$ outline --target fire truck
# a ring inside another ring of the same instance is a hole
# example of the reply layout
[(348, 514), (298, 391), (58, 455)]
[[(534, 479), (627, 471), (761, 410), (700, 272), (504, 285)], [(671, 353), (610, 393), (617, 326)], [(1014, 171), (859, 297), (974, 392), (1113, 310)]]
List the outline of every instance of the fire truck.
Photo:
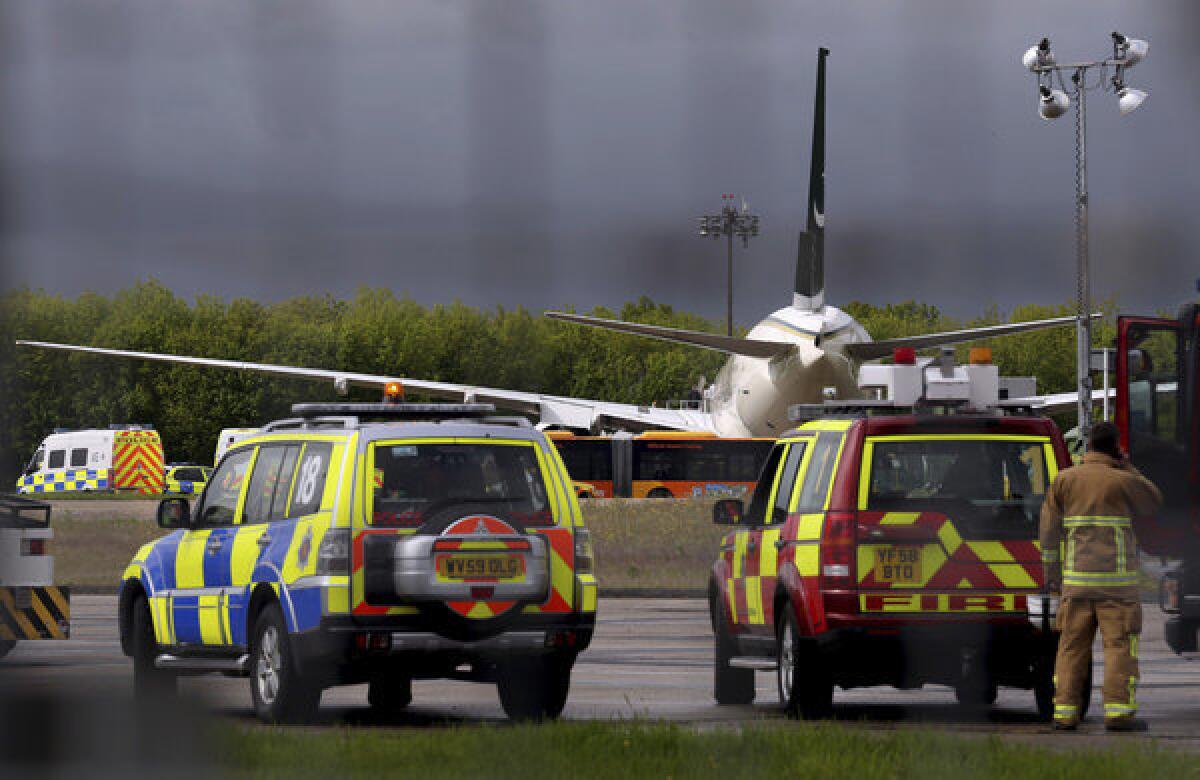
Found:
[(1118, 318), (1116, 353), (1116, 396), (1115, 419), (1121, 433), (1122, 445), (1135, 466), (1161, 489), (1165, 503), (1156, 521), (1137, 525), (1138, 539), (1143, 552), (1177, 561), (1160, 580), (1160, 605), (1169, 616), (1165, 628), (1167, 644), (1177, 653), (1197, 652), (1197, 630), (1200, 626), (1200, 419), (1196, 414), (1200, 399), (1197, 395), (1200, 356), (1200, 303), (1185, 304), (1175, 319), (1128, 316)]
[(67, 589), (54, 586), (53, 557), (48, 554), (48, 544), (54, 535), (49, 526), (50, 505), (44, 502), (0, 493), (0, 658), (11, 652), (19, 640), (63, 640), (69, 638), (70, 626), (69, 594)]

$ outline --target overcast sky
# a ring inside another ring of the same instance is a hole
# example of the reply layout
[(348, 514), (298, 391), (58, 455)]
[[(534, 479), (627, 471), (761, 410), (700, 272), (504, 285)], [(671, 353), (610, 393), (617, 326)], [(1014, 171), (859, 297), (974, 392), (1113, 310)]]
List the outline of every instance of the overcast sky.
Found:
[(1023, 49), (1048, 34), (1061, 61), (1105, 57), (1114, 28), (1151, 40), (1151, 55), (1128, 78), (1152, 95), (1139, 112), (1120, 118), (1112, 95), (1093, 91), (1088, 101), (1093, 266), (1096, 296), (1116, 295), (1127, 310), (1170, 308), (1191, 294), (1200, 271), (1200, 87), (1200, 4), (1193, 2), (811, 2), (767, 0), (465, 0), (395, 1), (2, 0), (0, 21), (0, 284), (40, 286), (57, 293), (110, 292), (152, 275), (188, 297), (201, 292), (274, 300), (308, 292), (350, 296), (358, 285), (385, 285), (421, 301), (535, 307), (614, 305), (640, 294), (716, 317), (724, 308), (724, 251), (695, 234), (695, 216), (719, 208), (722, 192), (737, 192), (762, 216), (763, 235), (738, 255), (737, 320), (745, 325), (788, 300), (806, 193), (816, 48), (828, 45), (827, 283), (830, 302), (924, 300), (960, 316), (997, 304), (1061, 303), (1074, 297), (1072, 117), (1048, 124), (1037, 117), (1034, 78), (1018, 65)]

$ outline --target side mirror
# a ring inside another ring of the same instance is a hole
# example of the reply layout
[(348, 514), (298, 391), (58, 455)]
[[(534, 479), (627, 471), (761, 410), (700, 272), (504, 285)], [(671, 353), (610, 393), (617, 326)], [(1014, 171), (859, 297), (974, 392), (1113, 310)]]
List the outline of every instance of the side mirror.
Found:
[(183, 498), (169, 498), (161, 501), (157, 510), (157, 523), (159, 527), (167, 529), (189, 528), (191, 520), (189, 502)]
[(744, 513), (744, 506), (742, 501), (738, 499), (723, 499), (716, 502), (713, 508), (713, 521), (715, 525), (735, 526), (740, 524)]

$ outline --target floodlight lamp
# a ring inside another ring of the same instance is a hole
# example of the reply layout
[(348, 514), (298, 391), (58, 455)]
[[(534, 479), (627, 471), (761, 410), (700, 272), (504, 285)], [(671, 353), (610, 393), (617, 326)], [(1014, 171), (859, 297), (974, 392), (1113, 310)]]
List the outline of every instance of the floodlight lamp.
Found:
[(1147, 41), (1140, 39), (1134, 39), (1121, 36), (1121, 40), (1116, 43), (1116, 59), (1123, 60), (1124, 67), (1131, 67), (1142, 61), (1148, 54), (1149, 45)]
[(1130, 87), (1122, 87), (1118, 92), (1118, 105), (1121, 116), (1127, 115), (1141, 106), (1148, 96), (1148, 93), (1142, 90)]
[(1046, 120), (1053, 120), (1063, 115), (1067, 110), (1070, 104), (1070, 100), (1066, 93), (1060, 90), (1042, 86), (1039, 90), (1039, 115)]
[(1035, 72), (1040, 68), (1055, 65), (1055, 58), (1053, 52), (1050, 51), (1050, 43), (1048, 38), (1044, 38), (1038, 43), (1028, 48), (1022, 57), (1022, 64), (1026, 69)]

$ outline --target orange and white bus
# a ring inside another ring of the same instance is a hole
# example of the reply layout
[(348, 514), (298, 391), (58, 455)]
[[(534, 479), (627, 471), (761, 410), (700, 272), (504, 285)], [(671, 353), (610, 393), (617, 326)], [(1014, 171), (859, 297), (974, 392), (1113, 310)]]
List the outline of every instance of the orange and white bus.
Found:
[(664, 431), (606, 436), (578, 436), (562, 431), (550, 431), (546, 434), (557, 446), (580, 497), (680, 498), (706, 496), (737, 497), (752, 492), (760, 469), (775, 440), (766, 438), (728, 439), (709, 434)]

